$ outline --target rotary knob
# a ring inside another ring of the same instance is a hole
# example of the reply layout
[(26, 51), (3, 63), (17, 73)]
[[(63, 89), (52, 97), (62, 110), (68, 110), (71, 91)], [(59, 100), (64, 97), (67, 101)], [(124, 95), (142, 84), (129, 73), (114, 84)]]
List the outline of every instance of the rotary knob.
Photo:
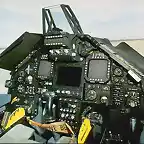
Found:
[(30, 74), (26, 79), (26, 81), (30, 84), (32, 84), (33, 80), (33, 78)]
[(129, 105), (132, 107), (136, 107), (136, 103), (132, 100), (130, 100)]
[(68, 50), (68, 49), (64, 49), (64, 51), (67, 55), (69, 51)]
[(71, 116), (72, 121), (75, 117), (75, 115), (71, 115)]
[(57, 54), (60, 54), (60, 50), (55, 50), (56, 55)]
[(61, 118), (64, 118), (65, 116), (65, 114), (63, 112), (61, 115)]
[(11, 88), (12, 86), (12, 82), (10, 80), (6, 80), (5, 85), (6, 88)]
[(75, 110), (76, 106), (75, 104), (71, 106), (73, 107), (71, 108), (74, 108)]
[(69, 109), (66, 109), (66, 112), (69, 112)]
[(108, 98), (106, 96), (102, 96), (101, 99), (101, 103), (109, 104), (108, 103)]
[(67, 117), (70, 115), (67, 113), (66, 116)]

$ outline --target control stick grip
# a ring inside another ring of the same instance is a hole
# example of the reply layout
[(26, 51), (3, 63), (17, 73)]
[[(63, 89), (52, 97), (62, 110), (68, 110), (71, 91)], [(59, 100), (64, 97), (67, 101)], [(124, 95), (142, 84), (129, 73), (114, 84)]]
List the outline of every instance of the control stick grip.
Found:
[(46, 99), (46, 114), (45, 115), (46, 121), (54, 121), (54, 117), (52, 108), (53, 104), (53, 101), (55, 97), (55, 94), (54, 93), (46, 92), (45, 91), (44, 96)]
[(51, 117), (52, 119), (53, 115), (52, 112), (53, 98), (51, 96), (47, 98), (47, 114), (49, 118)]

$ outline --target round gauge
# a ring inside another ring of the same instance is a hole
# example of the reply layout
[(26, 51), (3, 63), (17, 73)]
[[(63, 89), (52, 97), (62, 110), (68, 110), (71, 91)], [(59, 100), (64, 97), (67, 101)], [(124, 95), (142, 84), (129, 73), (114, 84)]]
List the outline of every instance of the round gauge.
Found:
[(116, 76), (121, 76), (122, 74), (122, 70), (119, 68), (115, 68), (114, 73)]
[(137, 99), (137, 97), (140, 96), (136, 93), (138, 92), (132, 91), (130, 93), (131, 98)]
[(93, 100), (97, 98), (97, 94), (95, 90), (89, 90), (86, 95), (86, 99), (89, 100)]
[(25, 91), (25, 87), (23, 85), (19, 85), (17, 89), (19, 93), (23, 93)]
[(24, 77), (25, 73), (24, 71), (20, 71), (19, 74), (19, 76)]
[(18, 77), (18, 82), (21, 83), (23, 82), (23, 77)]

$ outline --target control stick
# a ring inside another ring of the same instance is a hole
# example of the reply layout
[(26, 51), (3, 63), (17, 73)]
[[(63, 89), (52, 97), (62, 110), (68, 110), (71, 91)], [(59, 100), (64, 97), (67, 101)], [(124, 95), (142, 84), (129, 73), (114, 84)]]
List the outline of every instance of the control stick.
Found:
[(49, 92), (47, 91), (43, 93), (44, 98), (46, 99), (46, 103), (45, 110), (46, 110), (45, 117), (47, 122), (51, 122), (55, 120), (52, 107), (53, 107), (53, 101), (55, 97), (55, 93), (53, 92)]
[(130, 124), (132, 132), (134, 132), (136, 127), (136, 118), (133, 118), (133, 116), (130, 120)]

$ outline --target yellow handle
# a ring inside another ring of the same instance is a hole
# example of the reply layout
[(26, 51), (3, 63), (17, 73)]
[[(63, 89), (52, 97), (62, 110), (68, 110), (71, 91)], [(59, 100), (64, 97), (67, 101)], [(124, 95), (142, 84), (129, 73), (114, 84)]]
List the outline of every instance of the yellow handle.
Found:
[(90, 132), (92, 128), (90, 122), (90, 120), (86, 118), (86, 120), (85, 118), (81, 126), (78, 136), (78, 144), (84, 144), (89, 135)]
[(7, 124), (5, 128), (6, 129), (13, 125), (15, 123), (19, 120), (25, 116), (25, 112), (24, 108), (18, 108), (9, 116)]

